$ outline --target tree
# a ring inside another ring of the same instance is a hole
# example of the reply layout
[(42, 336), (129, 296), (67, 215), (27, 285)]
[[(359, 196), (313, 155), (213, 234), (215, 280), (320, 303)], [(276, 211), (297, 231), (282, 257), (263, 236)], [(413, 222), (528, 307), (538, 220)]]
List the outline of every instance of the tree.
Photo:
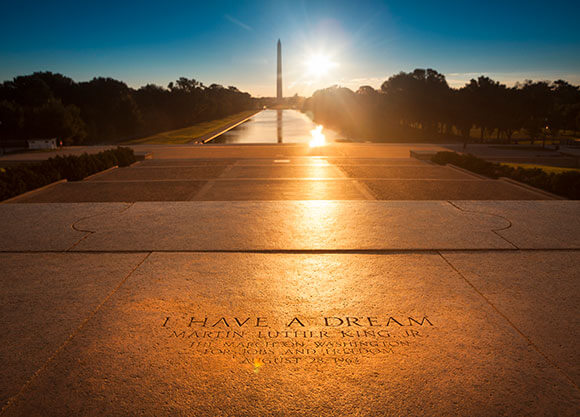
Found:
[(486, 131), (492, 131), (498, 128), (498, 137), (501, 123), (498, 107), (505, 99), (506, 95), (506, 86), (485, 76), (480, 76), (477, 80), (472, 79), (466, 87), (470, 90), (471, 102), (473, 109), (474, 122), (480, 129), (480, 141), (484, 142), (484, 136)]
[(473, 100), (472, 96), (473, 92), (468, 86), (464, 86), (464, 87), (454, 92), (452, 97), (452, 102), (454, 118), (454, 123), (463, 140), (463, 148), (465, 149), (470, 140), (470, 133), (475, 121), (475, 111), (473, 107)]
[(248, 94), (240, 91), (234, 86), (224, 87), (213, 83), (208, 89), (200, 81), (183, 77), (169, 84), (167, 89), (150, 84), (136, 91), (122, 82), (111, 78), (97, 77), (88, 82), (77, 83), (65, 76), (48, 72), (39, 72), (30, 75), (18, 77), (0, 84), (0, 118), (3, 125), (0, 130), (6, 137), (23, 138), (34, 136), (56, 136), (77, 143), (84, 141), (91, 143), (112, 142), (166, 130), (189, 126), (195, 123), (222, 117), (255, 107), (257, 102)]
[(18, 139), (22, 138), (21, 132), (23, 121), (23, 111), (22, 107), (13, 102), (2, 100), (0, 103), (0, 135), (2, 140)]
[(573, 131), (576, 130), (575, 121), (576, 116), (580, 110), (580, 88), (570, 84), (563, 80), (557, 80), (552, 84), (552, 88), (554, 99), (554, 105), (548, 117), (548, 123), (551, 135), (554, 139), (558, 137), (560, 131), (565, 129)]
[(25, 119), (26, 128), (29, 138), (57, 138), (67, 144), (80, 143), (86, 137), (85, 125), (81, 118), (79, 109), (75, 105), (64, 106), (60, 100), (52, 99), (41, 106), (30, 109)]
[(445, 119), (445, 109), (451, 96), (451, 91), (443, 75), (432, 69), (416, 69), (411, 73), (402, 72), (386, 80), (381, 86), (381, 91), (396, 110), (401, 124), (416, 128), (420, 128), (428, 132), (435, 132), (439, 122)]
[(520, 91), (516, 88), (502, 88), (498, 103), (496, 105), (494, 121), (497, 125), (497, 138), (499, 141), (501, 133), (505, 134), (506, 142), (510, 143), (514, 132), (522, 126), (523, 121), (523, 117)]
[(549, 84), (545, 81), (537, 82), (528, 81), (518, 87), (521, 89), (522, 104), (522, 108), (525, 115), (523, 125), (529, 136), (532, 143), (539, 138), (547, 124), (548, 120), (553, 108), (553, 99), (552, 90)]

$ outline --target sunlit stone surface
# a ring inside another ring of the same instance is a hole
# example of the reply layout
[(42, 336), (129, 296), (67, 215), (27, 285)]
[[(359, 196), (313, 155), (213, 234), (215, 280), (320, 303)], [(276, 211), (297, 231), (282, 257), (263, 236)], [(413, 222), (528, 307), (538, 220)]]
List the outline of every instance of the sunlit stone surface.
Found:
[[(542, 261), (541, 270), (535, 271), (540, 287), (517, 285), (526, 277), (526, 270), (495, 262), (505, 274), (486, 274), (486, 283), (474, 282), (486, 295), (504, 288), (506, 276), (519, 288), (517, 297), (536, 301), (532, 315), (524, 302), (506, 306), (499, 298), (482, 296), (462, 274), (482, 262), (482, 258), (463, 256), (456, 270), (447, 263), (447, 254), (353, 255), (302, 255), (154, 253), (139, 267), (33, 381), (26, 388), (6, 415), (57, 414), (146, 414), (150, 415), (201, 414), (286, 414), (312, 412), (331, 415), (388, 413), (485, 415), (494, 414), (574, 414), (579, 400), (576, 379), (573, 329), (565, 318), (578, 316), (574, 306), (565, 313), (543, 301), (566, 286), (538, 294), (554, 277), (550, 270), (565, 261), (571, 270), (579, 268), (578, 257), (552, 252), (514, 260), (517, 266), (522, 261)], [(539, 329), (534, 326), (534, 318), (549, 316), (553, 321)], [(555, 336), (570, 349), (551, 345), (545, 340)], [(76, 267), (63, 261), (62, 270)]]
[[(497, 180), (485, 180), (454, 169), (408, 158), (412, 145), (327, 145), (313, 149), (308, 144), (267, 146), (150, 147), (155, 159), (34, 194), (0, 206), (0, 321), (2, 328), (0, 355), (0, 403), (6, 416), (87, 415), (366, 415), (576, 415), (580, 406), (579, 334), (580, 276), (578, 201), (552, 201), (550, 196)], [(417, 149), (432, 150), (437, 146), (417, 144)]]

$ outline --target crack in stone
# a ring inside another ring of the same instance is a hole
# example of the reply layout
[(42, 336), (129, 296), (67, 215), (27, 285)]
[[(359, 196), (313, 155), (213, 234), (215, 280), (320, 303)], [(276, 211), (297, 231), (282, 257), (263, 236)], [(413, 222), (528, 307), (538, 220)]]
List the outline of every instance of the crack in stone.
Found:
[[(76, 231), (83, 233), (85, 233), (85, 235), (81, 237), (78, 241), (65, 250), (65, 252), (69, 252), (73, 249), (90, 235), (96, 233), (96, 230), (87, 230), (78, 228), (77, 225), (80, 222), (89, 219), (104, 215), (104, 213), (100, 213), (89, 216), (84, 217), (77, 220), (71, 225), (71, 228)], [(117, 214), (121, 214), (125, 212), (135, 204), (134, 202), (129, 202), (131, 203), (127, 203), (127, 206), (120, 210)], [(108, 214), (110, 213), (105, 213)]]
[(464, 209), (451, 201), (447, 200), (449, 204), (460, 211), (467, 213), (471, 213), (490, 216), (499, 218), (507, 222), (507, 226), (501, 228), (495, 229), (491, 229), (492, 233), (493, 233), (500, 238), (512, 246), (516, 249), (520, 249), (518, 246), (497, 232), (499, 232), (508, 229), (512, 227), (512, 222), (507, 218), (497, 214), (483, 212), (479, 211), (471, 210)]
[(546, 354), (522, 331), (511, 321), (509, 317), (505, 314), (497, 307), (470, 281), (443, 255), (442, 251), (436, 251), (439, 255), (461, 278), (463, 280), (498, 314), (526, 341), (529, 346), (530, 346), (546, 360), (551, 365), (556, 369), (580, 392), (580, 388), (576, 382), (556, 363)]
[(148, 259), (152, 252), (147, 252), (146, 256), (140, 261), (137, 264), (118, 284), (93, 311), (91, 311), (85, 319), (81, 323), (68, 337), (45, 362), (28, 380), (20, 389), (17, 393), (8, 399), (0, 411), (0, 416), (4, 415), (9, 408), (20, 398), (25, 391), (56, 358), (71, 342), (76, 336), (99, 311), (102, 307), (121, 287), (140, 266)]

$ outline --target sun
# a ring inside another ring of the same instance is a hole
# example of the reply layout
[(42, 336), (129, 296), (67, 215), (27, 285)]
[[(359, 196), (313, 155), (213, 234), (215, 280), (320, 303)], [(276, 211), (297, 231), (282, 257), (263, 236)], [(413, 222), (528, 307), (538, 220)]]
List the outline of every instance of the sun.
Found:
[(327, 56), (323, 55), (311, 55), (306, 61), (307, 74), (316, 77), (320, 77), (326, 74), (333, 68), (338, 65)]

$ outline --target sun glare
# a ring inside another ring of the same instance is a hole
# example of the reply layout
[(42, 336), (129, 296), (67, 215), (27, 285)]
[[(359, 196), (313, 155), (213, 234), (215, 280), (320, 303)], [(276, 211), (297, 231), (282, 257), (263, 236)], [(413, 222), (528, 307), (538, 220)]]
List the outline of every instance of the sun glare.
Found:
[(322, 132), (323, 127), (322, 125), (318, 125), (317, 127), (310, 131), (312, 138), (309, 144), (311, 148), (312, 147), (317, 147), (324, 146), (326, 143), (325, 135)]
[(308, 75), (318, 77), (325, 75), (327, 73), (333, 68), (337, 66), (336, 62), (332, 62), (330, 58), (324, 55), (313, 55), (306, 61), (307, 73)]

